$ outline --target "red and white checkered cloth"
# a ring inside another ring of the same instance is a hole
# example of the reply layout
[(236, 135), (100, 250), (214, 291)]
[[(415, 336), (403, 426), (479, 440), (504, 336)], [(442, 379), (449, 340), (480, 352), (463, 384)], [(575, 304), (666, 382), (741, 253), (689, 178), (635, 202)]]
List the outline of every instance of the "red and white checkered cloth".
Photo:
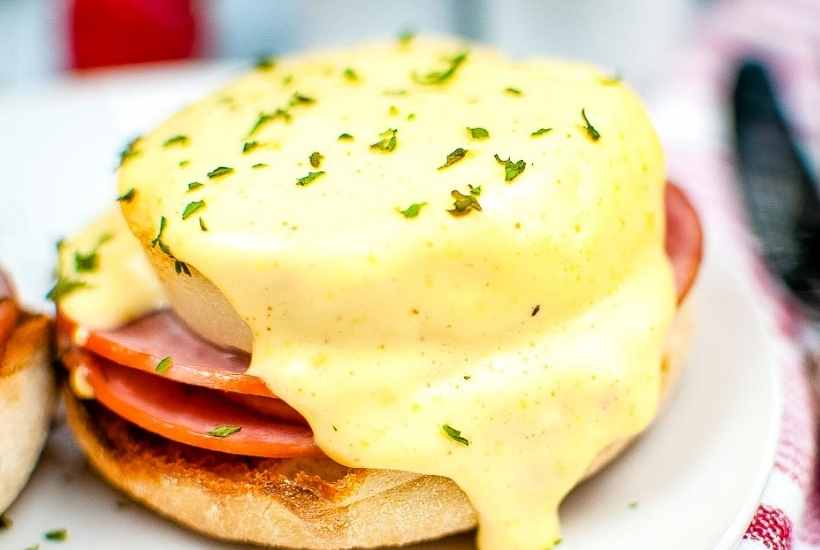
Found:
[(724, 0), (705, 17), (694, 47), (667, 74), (669, 85), (656, 97), (657, 117), (668, 155), (670, 178), (686, 187), (713, 235), (718, 234), (739, 246), (731, 247), (758, 283), (771, 331), (775, 336), (785, 395), (785, 407), (775, 464), (758, 509), (743, 539), (738, 544), (737, 550), (820, 550), (820, 470), (817, 466), (817, 406), (813, 385), (804, 362), (803, 322), (794, 304), (767, 274), (755, 252), (756, 244), (749, 234), (737, 191), (729, 115), (731, 91), (740, 59), (752, 55), (767, 61), (778, 82), (791, 118), (810, 158), (820, 159), (820, 0)]

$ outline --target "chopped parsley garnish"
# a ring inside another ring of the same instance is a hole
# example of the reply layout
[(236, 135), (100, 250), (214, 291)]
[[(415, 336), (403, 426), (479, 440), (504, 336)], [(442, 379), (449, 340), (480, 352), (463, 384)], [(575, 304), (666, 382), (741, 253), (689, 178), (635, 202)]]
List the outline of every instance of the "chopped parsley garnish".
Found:
[(251, 140), (253, 141), (247, 141), (243, 143), (242, 151), (244, 155), (245, 154), (250, 152), (257, 148), (259, 144), (257, 141)]
[(453, 77), (460, 66), (468, 59), (469, 51), (462, 51), (447, 60), (448, 66), (446, 69), (438, 71), (431, 71), (423, 75), (413, 72), (412, 77), (415, 82), (422, 85), (438, 85), (446, 82)]
[(497, 153), (494, 156), (498, 163), (503, 165), (505, 170), (505, 181), (508, 182), (512, 181), (525, 170), (526, 164), (524, 160), (519, 160), (514, 162), (510, 159), (503, 160)]
[(271, 55), (260, 55), (256, 60), (254, 64), (255, 69), (262, 71), (268, 71), (274, 68), (276, 63), (275, 57)]
[(306, 176), (297, 179), (296, 185), (303, 187), (308, 185), (318, 178), (326, 173), (323, 171), (311, 171)]
[(184, 209), (182, 213), (182, 219), (185, 220), (196, 212), (200, 210), (205, 207), (205, 201), (200, 200), (198, 201), (193, 201), (188, 203)]
[(541, 304), (537, 305), (532, 309), (531, 314), (532, 317), (536, 316), (539, 312), (541, 307), (540, 305)]
[(463, 437), (460, 430), (454, 428), (448, 424), (443, 424), (441, 427), (446, 436), (458, 443), (459, 443), (465, 446), (469, 446), (470, 442), (467, 438)]
[(490, 137), (489, 132), (485, 128), (479, 127), (473, 127), (475, 128), (468, 127), (467, 129), (469, 132), (471, 137), (477, 140), (486, 139)]
[(56, 529), (48, 531), (44, 535), (45, 539), (52, 541), (56, 541), (61, 542), (66, 540), (68, 536), (68, 533), (66, 529), (62, 528), (63, 529)]
[(293, 82), (293, 78), (294, 78), (292, 74), (289, 74), (282, 78), (282, 85), (284, 86), (288, 86)]
[(157, 235), (151, 242), (151, 247), (158, 247), (167, 256), (174, 261), (174, 268), (176, 273), (191, 276), (190, 268), (183, 262), (177, 259), (171, 251), (170, 248), (162, 239), (163, 234), (167, 225), (167, 221), (165, 217), (161, 215), (160, 222), (160, 226)]
[(155, 368), (155, 372), (159, 374), (163, 374), (167, 372), (173, 365), (173, 360), (171, 356), (166, 356), (160, 360), (157, 364)]
[(96, 245), (87, 253), (83, 253), (79, 251), (75, 251), (74, 257), (75, 265), (75, 271), (79, 273), (84, 272), (90, 272), (95, 271), (98, 265), (98, 248), (113, 238), (110, 233), (104, 233), (98, 240)]
[(234, 168), (224, 166), (220, 166), (207, 173), (207, 177), (212, 179), (222, 177), (230, 174), (234, 172)]
[(10, 528), (13, 526), (13, 522), (11, 518), (4, 514), (3, 514), (1, 515), (0, 516), (0, 530), (5, 530)]
[(563, 540), (562, 538), (558, 538), (553, 541), (553, 546), (557, 546), (561, 544)]
[(552, 131), (552, 128), (538, 128), (540, 129), (534, 131), (529, 135), (532, 137), (538, 137)]
[(414, 121), (416, 118), (416, 114), (414, 113), (409, 113), (406, 118), (407, 118), (408, 121)]
[(188, 143), (190, 139), (185, 135), (179, 134), (171, 137), (167, 139), (163, 142), (163, 147), (170, 147), (176, 145), (184, 145)]
[(468, 187), (471, 195), (476, 196), (480, 196), (482, 191), (482, 189), (480, 185), (478, 186), (474, 186), (468, 183)]
[(188, 276), (192, 276), (190, 270), (186, 263), (179, 260), (174, 260), (174, 267), (177, 274), (184, 274)]
[(193, 181), (193, 182), (188, 183), (187, 188), (189, 192), (197, 189), (203, 186), (202, 182), (197, 181)]
[(391, 105), (388, 110), (388, 114), (391, 116), (397, 116), (399, 113), (399, 108), (395, 105)]
[(316, 101), (315, 99), (297, 92), (294, 92), (289, 102), (290, 106), (303, 105), (309, 105), (315, 103)]
[(451, 196), (454, 200), (453, 208), (447, 211), (452, 215), (458, 217), (469, 214), (473, 210), (479, 211), (483, 210), (476, 197), (471, 190), (470, 194), (465, 195), (457, 190), (451, 190)]
[(268, 166), (266, 163), (257, 163), (253, 165), (252, 166), (253, 169), (257, 169), (264, 168)]
[(317, 168), (321, 165), (321, 163), (324, 158), (322, 154), (317, 151), (314, 152), (309, 155), (309, 162), (312, 167)]
[(420, 203), (414, 203), (404, 209), (396, 209), (406, 218), (414, 218), (418, 216), (422, 208), (428, 204), (425, 201)]
[(343, 133), (338, 136), (337, 140), (340, 141), (352, 141), (354, 138), (351, 134), (347, 133)]
[(415, 33), (409, 30), (405, 30), (400, 32), (398, 36), (398, 41), (401, 46), (408, 46), (415, 38)]
[(208, 231), (208, 229), (203, 218), (199, 216), (198, 220), (201, 231)]
[(447, 155), (445, 163), (436, 169), (441, 170), (450, 166), (463, 159), (467, 155), (467, 150), (460, 148), (457, 148)]
[(207, 432), (207, 436), (208, 435), (215, 437), (224, 438), (241, 431), (241, 427), (233, 425), (220, 425)]
[(636, 501), (632, 501), (628, 503), (628, 507), (631, 509), (636, 509), (638, 506), (638, 502)]
[(136, 156), (140, 153), (136, 148), (137, 145), (141, 139), (141, 137), (137, 136), (127, 143), (125, 147), (121, 151), (119, 154), (119, 166), (121, 167), (130, 159)]
[(46, 298), (56, 303), (58, 302), (67, 295), (77, 290), (88, 286), (86, 282), (61, 276), (60, 276), (53, 287), (49, 291), (46, 296)]
[(519, 89), (512, 87), (506, 87), (504, 91), (509, 94), (512, 95), (519, 96), (523, 95), (523, 92)]
[(178, 166), (182, 168), (186, 167), (190, 164), (190, 160), (186, 159), (184, 160), (179, 161)]
[(343, 75), (345, 79), (351, 82), (355, 82), (359, 81), (359, 77), (356, 71), (352, 67), (348, 67), (343, 70)]
[(168, 255), (171, 255), (170, 249), (162, 241), (162, 236), (165, 230), (167, 223), (165, 216), (161, 216), (160, 220), (160, 224), (157, 235), (155, 237), (151, 242), (151, 247), (159, 247), (162, 251)]
[(585, 109), (581, 109), (581, 113), (585, 124), (585, 128), (590, 138), (594, 141), (598, 141), (601, 137), (601, 136), (597, 129), (592, 125), (587, 116)]
[(395, 148), (397, 144), (397, 129), (389, 129), (379, 135), (381, 139), (377, 142), (370, 145), (370, 149), (373, 150), (383, 152), (392, 152)]
[(408, 91), (404, 89), (393, 89), (391, 90), (387, 90), (383, 91), (383, 95), (392, 96), (402, 96), (407, 95)]
[(136, 190), (133, 187), (121, 195), (117, 197), (116, 201), (121, 202), (129, 202), (133, 199), (136, 194)]
[(291, 116), (285, 109), (277, 109), (273, 112), (263, 112), (259, 114), (256, 121), (248, 133), (248, 137), (252, 136), (261, 128), (268, 123), (275, 120), (280, 119), (284, 120), (286, 122), (290, 122)]

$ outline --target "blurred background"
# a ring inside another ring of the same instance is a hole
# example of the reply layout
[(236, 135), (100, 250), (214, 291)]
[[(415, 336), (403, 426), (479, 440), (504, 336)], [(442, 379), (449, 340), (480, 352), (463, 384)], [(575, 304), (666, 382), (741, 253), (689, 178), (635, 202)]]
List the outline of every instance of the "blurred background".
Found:
[(0, 24), (5, 34), (0, 52), (0, 89), (30, 85), (71, 72), (107, 66), (175, 59), (213, 59), (251, 57), (263, 52), (282, 53), (296, 49), (346, 43), (366, 37), (392, 35), (407, 27), (419, 32), (454, 33), (478, 40), (494, 42), (514, 55), (545, 54), (586, 59), (621, 71), (641, 87), (649, 86), (657, 72), (689, 34), (698, 9), (712, 3), (708, 0), (414, 0), (384, 2), (373, 0), (275, 0), (0, 0)]

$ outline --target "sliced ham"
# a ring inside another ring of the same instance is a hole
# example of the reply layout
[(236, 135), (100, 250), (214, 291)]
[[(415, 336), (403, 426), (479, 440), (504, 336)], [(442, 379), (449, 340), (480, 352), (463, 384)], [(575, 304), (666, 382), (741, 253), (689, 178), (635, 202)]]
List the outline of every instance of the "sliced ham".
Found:
[[(148, 374), (136, 369), (123, 367), (76, 348), (63, 355), (63, 362), (74, 376), (82, 376), (91, 388), (95, 399), (120, 416), (144, 429), (175, 441), (202, 448), (238, 455), (277, 458), (287, 458), (301, 456), (322, 456), (321, 452), (315, 444), (311, 430), (307, 427), (279, 421), (225, 399), (221, 392), (171, 381), (159, 376)], [(215, 435), (221, 426), (223, 435), (231, 426), (241, 429), (222, 437)], [(81, 373), (72, 372), (81, 368)]]
[[(194, 333), (170, 309), (155, 312), (115, 330), (91, 331), (82, 347), (116, 363), (148, 372), (154, 372), (158, 363), (165, 357), (173, 358), (173, 366), (165, 373), (165, 377), (182, 383), (256, 396), (275, 397), (259, 378), (245, 374), (250, 363), (249, 354), (239, 351), (227, 350), (211, 344)], [(58, 313), (58, 330), (63, 334), (71, 335), (78, 328), (69, 318)]]

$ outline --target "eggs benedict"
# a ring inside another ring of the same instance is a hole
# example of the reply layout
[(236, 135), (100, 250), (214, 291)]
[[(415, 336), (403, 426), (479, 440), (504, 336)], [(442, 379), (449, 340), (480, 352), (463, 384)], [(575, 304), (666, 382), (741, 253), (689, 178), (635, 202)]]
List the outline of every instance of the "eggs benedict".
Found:
[(54, 374), (51, 363), (51, 322), (44, 316), (31, 314), (21, 309), (10, 278), (0, 271), (0, 423), (7, 428), (0, 433), (0, 514), (9, 507), (27, 482), (37, 463), (47, 437), (57, 394)]
[[(661, 147), (641, 101), (625, 84), (585, 65), (539, 60), (514, 62), (486, 48), (447, 40), (407, 39), (263, 62), (239, 81), (186, 108), (124, 150), (117, 180), (117, 207), (65, 242), (59, 257), (61, 278), (77, 285), (57, 302), (60, 345), (71, 383), (66, 392), (70, 424), (93, 464), (112, 484), (172, 519), (215, 537), (298, 548), (348, 548), (405, 544), (478, 527), (478, 546), (484, 550), (552, 548), (560, 539), (558, 506), (575, 485), (609, 461), (654, 419), (677, 370), (685, 324), (678, 311), (697, 273), (701, 246), (697, 216), (679, 189), (666, 185)], [(94, 257), (92, 269), (77, 263), (77, 257)]]

